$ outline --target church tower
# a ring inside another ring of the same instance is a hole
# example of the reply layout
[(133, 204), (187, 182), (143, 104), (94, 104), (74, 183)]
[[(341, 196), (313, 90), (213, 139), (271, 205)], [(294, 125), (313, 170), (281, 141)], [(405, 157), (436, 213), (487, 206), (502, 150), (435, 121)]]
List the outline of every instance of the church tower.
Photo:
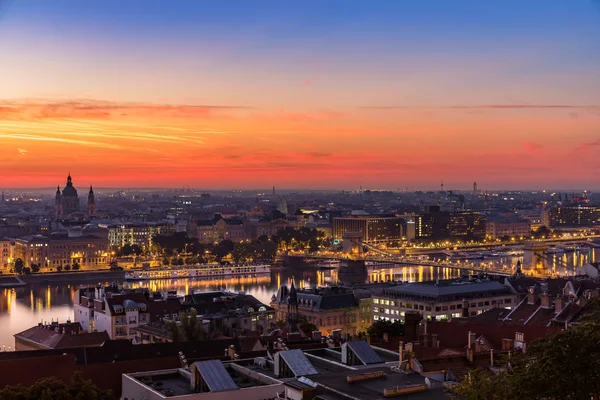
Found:
[(294, 281), (292, 277), (292, 281), (288, 301), (288, 323), (290, 332), (297, 332), (298, 330), (299, 315), (298, 312), (298, 304), (297, 291), (294, 285)]
[(57, 189), (55, 197), (55, 209), (56, 219), (58, 220), (59, 218), (62, 214), (62, 197), (60, 189), (57, 185)]
[(95, 214), (96, 209), (95, 204), (95, 198), (92, 186), (90, 184), (90, 188), (88, 196), (88, 215), (90, 216), (94, 216)]

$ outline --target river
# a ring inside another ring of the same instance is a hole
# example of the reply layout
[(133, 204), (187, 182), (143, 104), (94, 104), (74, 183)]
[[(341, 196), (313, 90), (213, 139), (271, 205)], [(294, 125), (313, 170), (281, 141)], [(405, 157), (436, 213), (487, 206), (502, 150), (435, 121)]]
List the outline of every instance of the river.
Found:
[[(319, 270), (313, 267), (274, 270), (268, 275), (249, 277), (237, 277), (213, 280), (191, 279), (175, 279), (129, 282), (119, 283), (125, 288), (146, 288), (152, 291), (176, 291), (180, 296), (193, 291), (203, 291), (223, 289), (236, 292), (241, 291), (254, 296), (261, 301), (268, 304), (272, 296), (282, 284), (289, 284), (293, 274), (298, 286), (305, 288), (331, 285), (339, 283), (359, 283), (385, 281), (391, 280), (413, 282), (440, 279), (451, 279), (459, 276), (459, 270), (447, 268), (421, 267), (369, 267), (362, 271), (354, 271), (350, 272), (346, 269)], [(11, 289), (0, 289), (0, 352), (14, 348), (14, 334), (29, 328), (40, 322), (56, 320), (63, 322), (73, 317), (73, 299), (76, 291), (81, 287), (94, 285), (72, 282), (46, 285), (33, 285)], [(577, 267), (588, 261), (596, 260), (595, 252), (587, 253), (574, 252), (566, 255), (552, 256), (561, 259), (572, 267)], [(514, 257), (509, 259), (495, 260), (513, 267), (523, 257)], [(99, 281), (98, 285), (105, 285), (110, 283)], [(548, 269), (554, 269), (553, 265), (547, 265)]]

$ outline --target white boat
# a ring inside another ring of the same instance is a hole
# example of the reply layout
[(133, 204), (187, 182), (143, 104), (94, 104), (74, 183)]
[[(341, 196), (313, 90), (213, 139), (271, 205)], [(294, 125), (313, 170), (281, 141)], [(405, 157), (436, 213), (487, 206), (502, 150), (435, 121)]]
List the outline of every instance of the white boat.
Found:
[(231, 276), (250, 275), (265, 274), (270, 273), (270, 265), (266, 264), (241, 265), (231, 265), (203, 264), (198, 266), (178, 268), (156, 268), (148, 270), (125, 272), (125, 280), (132, 281), (138, 281), (160, 279), (192, 278), (201, 277), (216, 277)]

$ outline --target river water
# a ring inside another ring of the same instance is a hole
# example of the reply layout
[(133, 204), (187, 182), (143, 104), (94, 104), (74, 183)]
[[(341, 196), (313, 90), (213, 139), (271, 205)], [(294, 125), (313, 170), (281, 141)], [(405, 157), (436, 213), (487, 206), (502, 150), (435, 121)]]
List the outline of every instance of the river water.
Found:
[[(223, 289), (236, 292), (243, 291), (254, 296), (261, 301), (268, 304), (272, 296), (282, 284), (289, 284), (292, 276), (301, 288), (332, 285), (340, 283), (355, 283), (378, 282), (391, 280), (413, 282), (441, 279), (449, 279), (458, 277), (460, 273), (457, 269), (429, 267), (372, 266), (358, 272), (345, 269), (320, 270), (314, 267), (272, 270), (270, 274), (252, 277), (237, 277), (213, 280), (191, 279), (180, 279), (127, 282), (120, 283), (125, 288), (146, 288), (152, 291), (176, 291), (180, 296), (193, 291), (206, 291)], [(0, 289), (0, 352), (14, 349), (14, 334), (29, 328), (40, 322), (56, 320), (63, 322), (73, 317), (73, 300), (76, 290), (81, 287), (94, 285), (72, 282), (63, 284), (35, 285), (11, 289)], [(544, 263), (543, 268), (568, 275), (572, 275), (576, 268), (587, 262), (598, 259), (595, 252), (576, 252), (551, 256), (557, 260), (558, 264), (550, 262)], [(506, 265), (508, 270), (514, 267), (519, 260), (524, 263), (524, 257), (513, 257), (489, 261)], [(100, 285), (110, 283), (98, 281)], [(568, 266), (561, 269), (560, 265)]]

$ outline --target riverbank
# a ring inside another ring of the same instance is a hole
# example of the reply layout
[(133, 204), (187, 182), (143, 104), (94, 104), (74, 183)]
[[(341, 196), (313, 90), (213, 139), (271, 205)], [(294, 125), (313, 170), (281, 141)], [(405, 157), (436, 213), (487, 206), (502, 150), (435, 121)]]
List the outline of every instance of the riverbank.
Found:
[[(99, 270), (101, 271), (82, 271), (53, 273), (45, 273), (19, 276), (19, 279), (26, 285), (43, 285), (55, 283), (88, 283), (118, 281), (122, 281), (124, 278), (125, 272), (121, 271)], [(14, 285), (18, 287), (23, 285)]]

